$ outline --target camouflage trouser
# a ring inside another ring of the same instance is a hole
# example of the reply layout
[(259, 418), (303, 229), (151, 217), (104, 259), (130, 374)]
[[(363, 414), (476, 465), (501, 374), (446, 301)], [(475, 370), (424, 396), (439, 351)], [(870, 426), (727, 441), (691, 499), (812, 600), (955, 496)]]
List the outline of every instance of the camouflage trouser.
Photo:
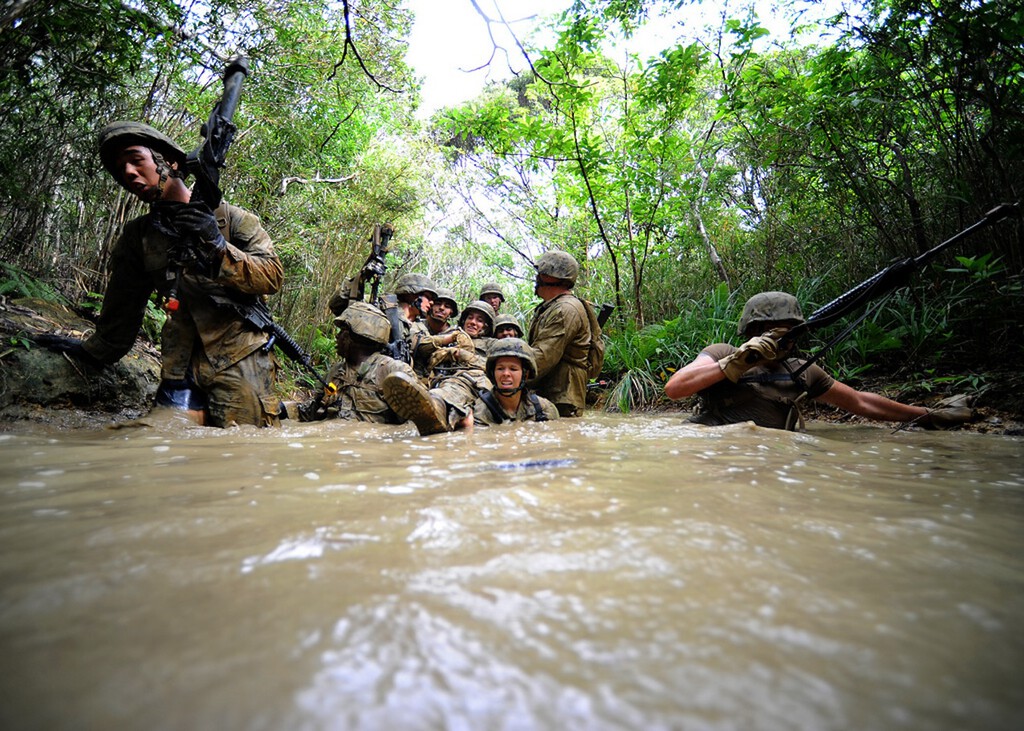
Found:
[(435, 386), (430, 392), (443, 400), (448, 407), (448, 418), (449, 424), (452, 428), (470, 413), (481, 390), (486, 390), (490, 388), (490, 383), (486, 377), (481, 374), (477, 375), (471, 372), (462, 371), (438, 381)]
[(273, 354), (261, 348), (220, 372), (216, 372), (203, 354), (194, 359), (192, 367), (196, 384), (204, 391), (208, 399), (208, 425), (222, 427), (234, 425), (279, 426), (280, 399), (274, 394), (274, 384), (277, 367)]

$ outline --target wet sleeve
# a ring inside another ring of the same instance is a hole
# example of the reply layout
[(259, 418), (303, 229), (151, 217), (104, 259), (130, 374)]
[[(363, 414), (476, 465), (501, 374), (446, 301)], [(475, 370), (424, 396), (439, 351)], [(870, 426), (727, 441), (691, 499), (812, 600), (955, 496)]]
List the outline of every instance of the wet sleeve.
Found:
[(807, 386), (808, 397), (814, 399), (818, 398), (829, 390), (836, 380), (816, 364), (812, 364), (806, 371), (806, 378), (805, 382)]
[(249, 294), (275, 294), (283, 285), (283, 266), (275, 253), (269, 234), (265, 231), (256, 215), (234, 206), (228, 206), (230, 239), (221, 260), (219, 272), (215, 278), (216, 282)]
[(82, 345), (91, 356), (104, 363), (114, 363), (128, 353), (135, 342), (142, 324), (148, 300), (153, 290), (152, 284), (143, 264), (141, 254), (141, 242), (135, 229), (126, 229), (113, 246), (110, 264), (110, 274), (95, 332)]
[(724, 343), (717, 343), (704, 348), (699, 355), (704, 355), (716, 361), (717, 361), (735, 352), (738, 348), (730, 344)]

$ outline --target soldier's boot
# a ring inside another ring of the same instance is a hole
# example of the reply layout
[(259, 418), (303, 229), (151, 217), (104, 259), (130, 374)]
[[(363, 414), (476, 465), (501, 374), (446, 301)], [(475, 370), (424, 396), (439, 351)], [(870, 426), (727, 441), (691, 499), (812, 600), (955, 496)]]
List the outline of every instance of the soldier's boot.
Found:
[(405, 373), (397, 372), (386, 377), (382, 384), (384, 399), (395, 413), (404, 419), (413, 421), (422, 436), (452, 431), (447, 418), (447, 406), (444, 401), (430, 393), (417, 379)]

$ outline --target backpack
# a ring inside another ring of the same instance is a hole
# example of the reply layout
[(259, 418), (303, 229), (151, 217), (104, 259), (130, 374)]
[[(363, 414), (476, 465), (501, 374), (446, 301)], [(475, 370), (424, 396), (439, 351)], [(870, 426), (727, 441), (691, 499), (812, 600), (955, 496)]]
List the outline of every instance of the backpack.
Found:
[(598, 377), (602, 369), (605, 357), (606, 346), (603, 339), (602, 330), (592, 303), (587, 300), (580, 298), (588, 317), (591, 334), (591, 340), (587, 358), (587, 379), (594, 379)]

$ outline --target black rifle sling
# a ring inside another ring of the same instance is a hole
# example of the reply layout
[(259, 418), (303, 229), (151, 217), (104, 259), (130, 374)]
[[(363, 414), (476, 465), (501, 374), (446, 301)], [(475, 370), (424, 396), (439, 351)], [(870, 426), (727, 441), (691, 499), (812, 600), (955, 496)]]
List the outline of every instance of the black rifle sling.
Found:
[(480, 397), (484, 402), (491, 414), (500, 424), (510, 420), (508, 416), (497, 402), (491, 391), (486, 390), (481, 392)]

